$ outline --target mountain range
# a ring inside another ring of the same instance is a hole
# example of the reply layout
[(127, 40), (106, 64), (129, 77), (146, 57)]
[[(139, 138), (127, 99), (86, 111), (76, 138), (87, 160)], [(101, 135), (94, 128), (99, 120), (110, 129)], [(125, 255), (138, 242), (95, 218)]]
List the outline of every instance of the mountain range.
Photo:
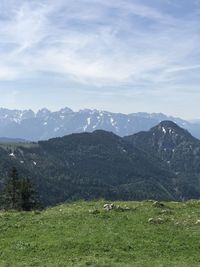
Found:
[(33, 143), (21, 143), (17, 144), (7, 143), (1, 144), (0, 149), (0, 187), (2, 188), (9, 174), (10, 169), (15, 166), (21, 176), (29, 177), (34, 183), (39, 193), (41, 200), (44, 205), (51, 205), (61, 202), (79, 199), (92, 199), (103, 198), (113, 200), (119, 199), (126, 200), (156, 199), (167, 200), (180, 200), (200, 197), (200, 141), (194, 137), (186, 130), (180, 127), (172, 121), (164, 121), (147, 131), (140, 132), (136, 134), (124, 137), (117, 136), (113, 133), (102, 130), (97, 130), (91, 133), (78, 133), (51, 139), (47, 141), (41, 141)]
[(138, 112), (140, 113), (125, 114), (103, 111), (86, 109), (75, 112), (68, 108), (64, 108), (58, 111), (52, 112), (45, 108), (40, 110), (36, 113), (31, 110), (12, 110), (0, 108), (0, 137), (14, 139), (23, 139), (31, 141), (46, 140), (51, 138), (64, 136), (72, 133), (91, 132), (99, 129), (112, 132), (122, 137), (142, 131), (147, 131), (152, 127), (165, 120), (170, 120), (176, 123), (180, 126), (190, 131), (194, 137), (200, 138), (200, 121), (191, 122), (178, 118), (168, 116), (161, 113), (151, 113), (153, 114)]

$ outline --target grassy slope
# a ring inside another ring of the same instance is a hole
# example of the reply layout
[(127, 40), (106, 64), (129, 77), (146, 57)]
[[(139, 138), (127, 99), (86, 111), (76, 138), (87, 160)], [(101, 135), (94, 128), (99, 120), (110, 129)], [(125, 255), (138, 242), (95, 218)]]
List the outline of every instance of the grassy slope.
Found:
[[(112, 267), (113, 266), (126, 267), (130, 266), (141, 267), (167, 266), (171, 267), (175, 266), (180, 267), (200, 266), (200, 225), (195, 225), (195, 223), (200, 217), (200, 201), (192, 201), (185, 203), (166, 203), (164, 208), (152, 207), (152, 202), (124, 202), (118, 203), (122, 206), (126, 205), (132, 209), (129, 211), (111, 211), (107, 212), (102, 209), (104, 202), (100, 201), (97, 202), (77, 202), (73, 204), (67, 204), (48, 209), (40, 213), (28, 212), (30, 213), (4, 212), (0, 212), (0, 266), (12, 267), (37, 266), (43, 267), (86, 266)], [(150, 217), (156, 218), (160, 217), (164, 219), (164, 224), (151, 224), (147, 222)], [(88, 211), (98, 209), (100, 213), (95, 214)], [(169, 210), (167, 213), (161, 214), (163, 209)]]

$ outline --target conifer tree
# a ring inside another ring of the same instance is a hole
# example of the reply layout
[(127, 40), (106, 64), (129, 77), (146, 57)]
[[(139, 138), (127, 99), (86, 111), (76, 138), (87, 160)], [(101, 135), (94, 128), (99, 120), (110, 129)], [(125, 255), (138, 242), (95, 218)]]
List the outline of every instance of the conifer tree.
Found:
[(6, 183), (3, 194), (3, 204), (6, 209), (20, 209), (20, 185), (18, 173), (16, 168), (14, 166), (11, 171), (10, 175)]
[(14, 166), (11, 171), (10, 177), (8, 179), (5, 185), (2, 196), (2, 204), (3, 208), (7, 209), (11, 209), (29, 211), (34, 209), (39, 208), (39, 201), (38, 201), (36, 192), (29, 178), (19, 178), (19, 176), (16, 168)]
[(20, 198), (21, 204), (20, 202), (21, 209), (25, 211), (29, 211), (39, 207), (39, 202), (36, 195), (36, 192), (30, 180), (31, 179), (26, 178), (22, 178), (20, 182)]

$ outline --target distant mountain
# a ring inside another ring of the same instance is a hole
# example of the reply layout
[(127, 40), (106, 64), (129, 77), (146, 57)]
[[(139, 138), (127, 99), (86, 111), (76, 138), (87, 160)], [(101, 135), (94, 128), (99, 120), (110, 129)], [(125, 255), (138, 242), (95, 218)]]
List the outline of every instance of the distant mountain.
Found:
[(39, 193), (44, 204), (48, 205), (70, 200), (104, 198), (112, 200), (120, 199), (127, 200), (155, 199), (168, 200), (179, 200), (200, 197), (200, 141), (171, 121), (164, 121), (154, 127), (149, 131), (140, 133), (122, 138), (112, 133), (101, 130), (97, 130), (92, 133), (85, 133), (73, 134), (60, 138), (54, 138), (47, 141), (41, 141), (37, 143), (13, 144), (0, 144), (0, 187), (3, 187), (4, 182), (12, 166), (16, 166), (21, 175), (31, 178), (37, 186)]
[(169, 120), (173, 121), (182, 127), (190, 131), (195, 137), (200, 138), (200, 123), (197, 122), (193, 123), (183, 120), (179, 118), (169, 117), (161, 113), (154, 113), (150, 114), (146, 113), (134, 113), (126, 115), (125, 114), (94, 110), (87, 109), (74, 112), (70, 108), (65, 108), (55, 112), (52, 112), (44, 108), (35, 113), (31, 110), (11, 110), (0, 108), (0, 137), (17, 138), (34, 141), (41, 140), (46, 140), (50, 138), (64, 136), (72, 133), (91, 132), (100, 129), (107, 131), (111, 131), (120, 136), (127, 136), (142, 131), (146, 131), (160, 122), (164, 120)]
[(0, 137), (0, 144), (5, 143), (24, 143), (29, 142), (23, 139), (17, 138), (13, 139), (15, 138)]

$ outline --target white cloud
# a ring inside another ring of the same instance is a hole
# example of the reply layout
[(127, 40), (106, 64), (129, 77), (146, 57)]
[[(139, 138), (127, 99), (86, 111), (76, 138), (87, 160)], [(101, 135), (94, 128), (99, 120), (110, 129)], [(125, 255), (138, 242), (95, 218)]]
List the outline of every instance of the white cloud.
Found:
[[(152, 86), (164, 83), (168, 80), (176, 81), (176, 71), (181, 70), (191, 70), (189, 66), (198, 66), (199, 57), (195, 56), (196, 51), (199, 51), (199, 31), (195, 19), (191, 21), (180, 20), (137, 1), (98, 0), (94, 1), (88, 0), (83, 1), (61, 0), (57, 2), (43, 1), (39, 4), (32, 1), (23, 0), (17, 5), (12, 1), (8, 1), (7, 10), (4, 15), (8, 18), (0, 21), (0, 57), (1, 61), (0, 72), (0, 80), (10, 79), (14, 80), (34, 76), (39, 72), (50, 72), (57, 73), (82, 83), (97, 85), (115, 85), (120, 83), (141, 84), (148, 83)], [(194, 70), (199, 70), (195, 67)]]
[(19, 77), (20, 73), (21, 72), (18, 72), (16, 68), (9, 67), (4, 65), (2, 67), (0, 64), (0, 78), (1, 82), (3, 79), (4, 81), (7, 80), (13, 80)]
[(165, 71), (168, 72), (182, 72), (187, 71), (196, 70), (200, 69), (200, 64), (195, 65), (181, 66), (175, 66)]

